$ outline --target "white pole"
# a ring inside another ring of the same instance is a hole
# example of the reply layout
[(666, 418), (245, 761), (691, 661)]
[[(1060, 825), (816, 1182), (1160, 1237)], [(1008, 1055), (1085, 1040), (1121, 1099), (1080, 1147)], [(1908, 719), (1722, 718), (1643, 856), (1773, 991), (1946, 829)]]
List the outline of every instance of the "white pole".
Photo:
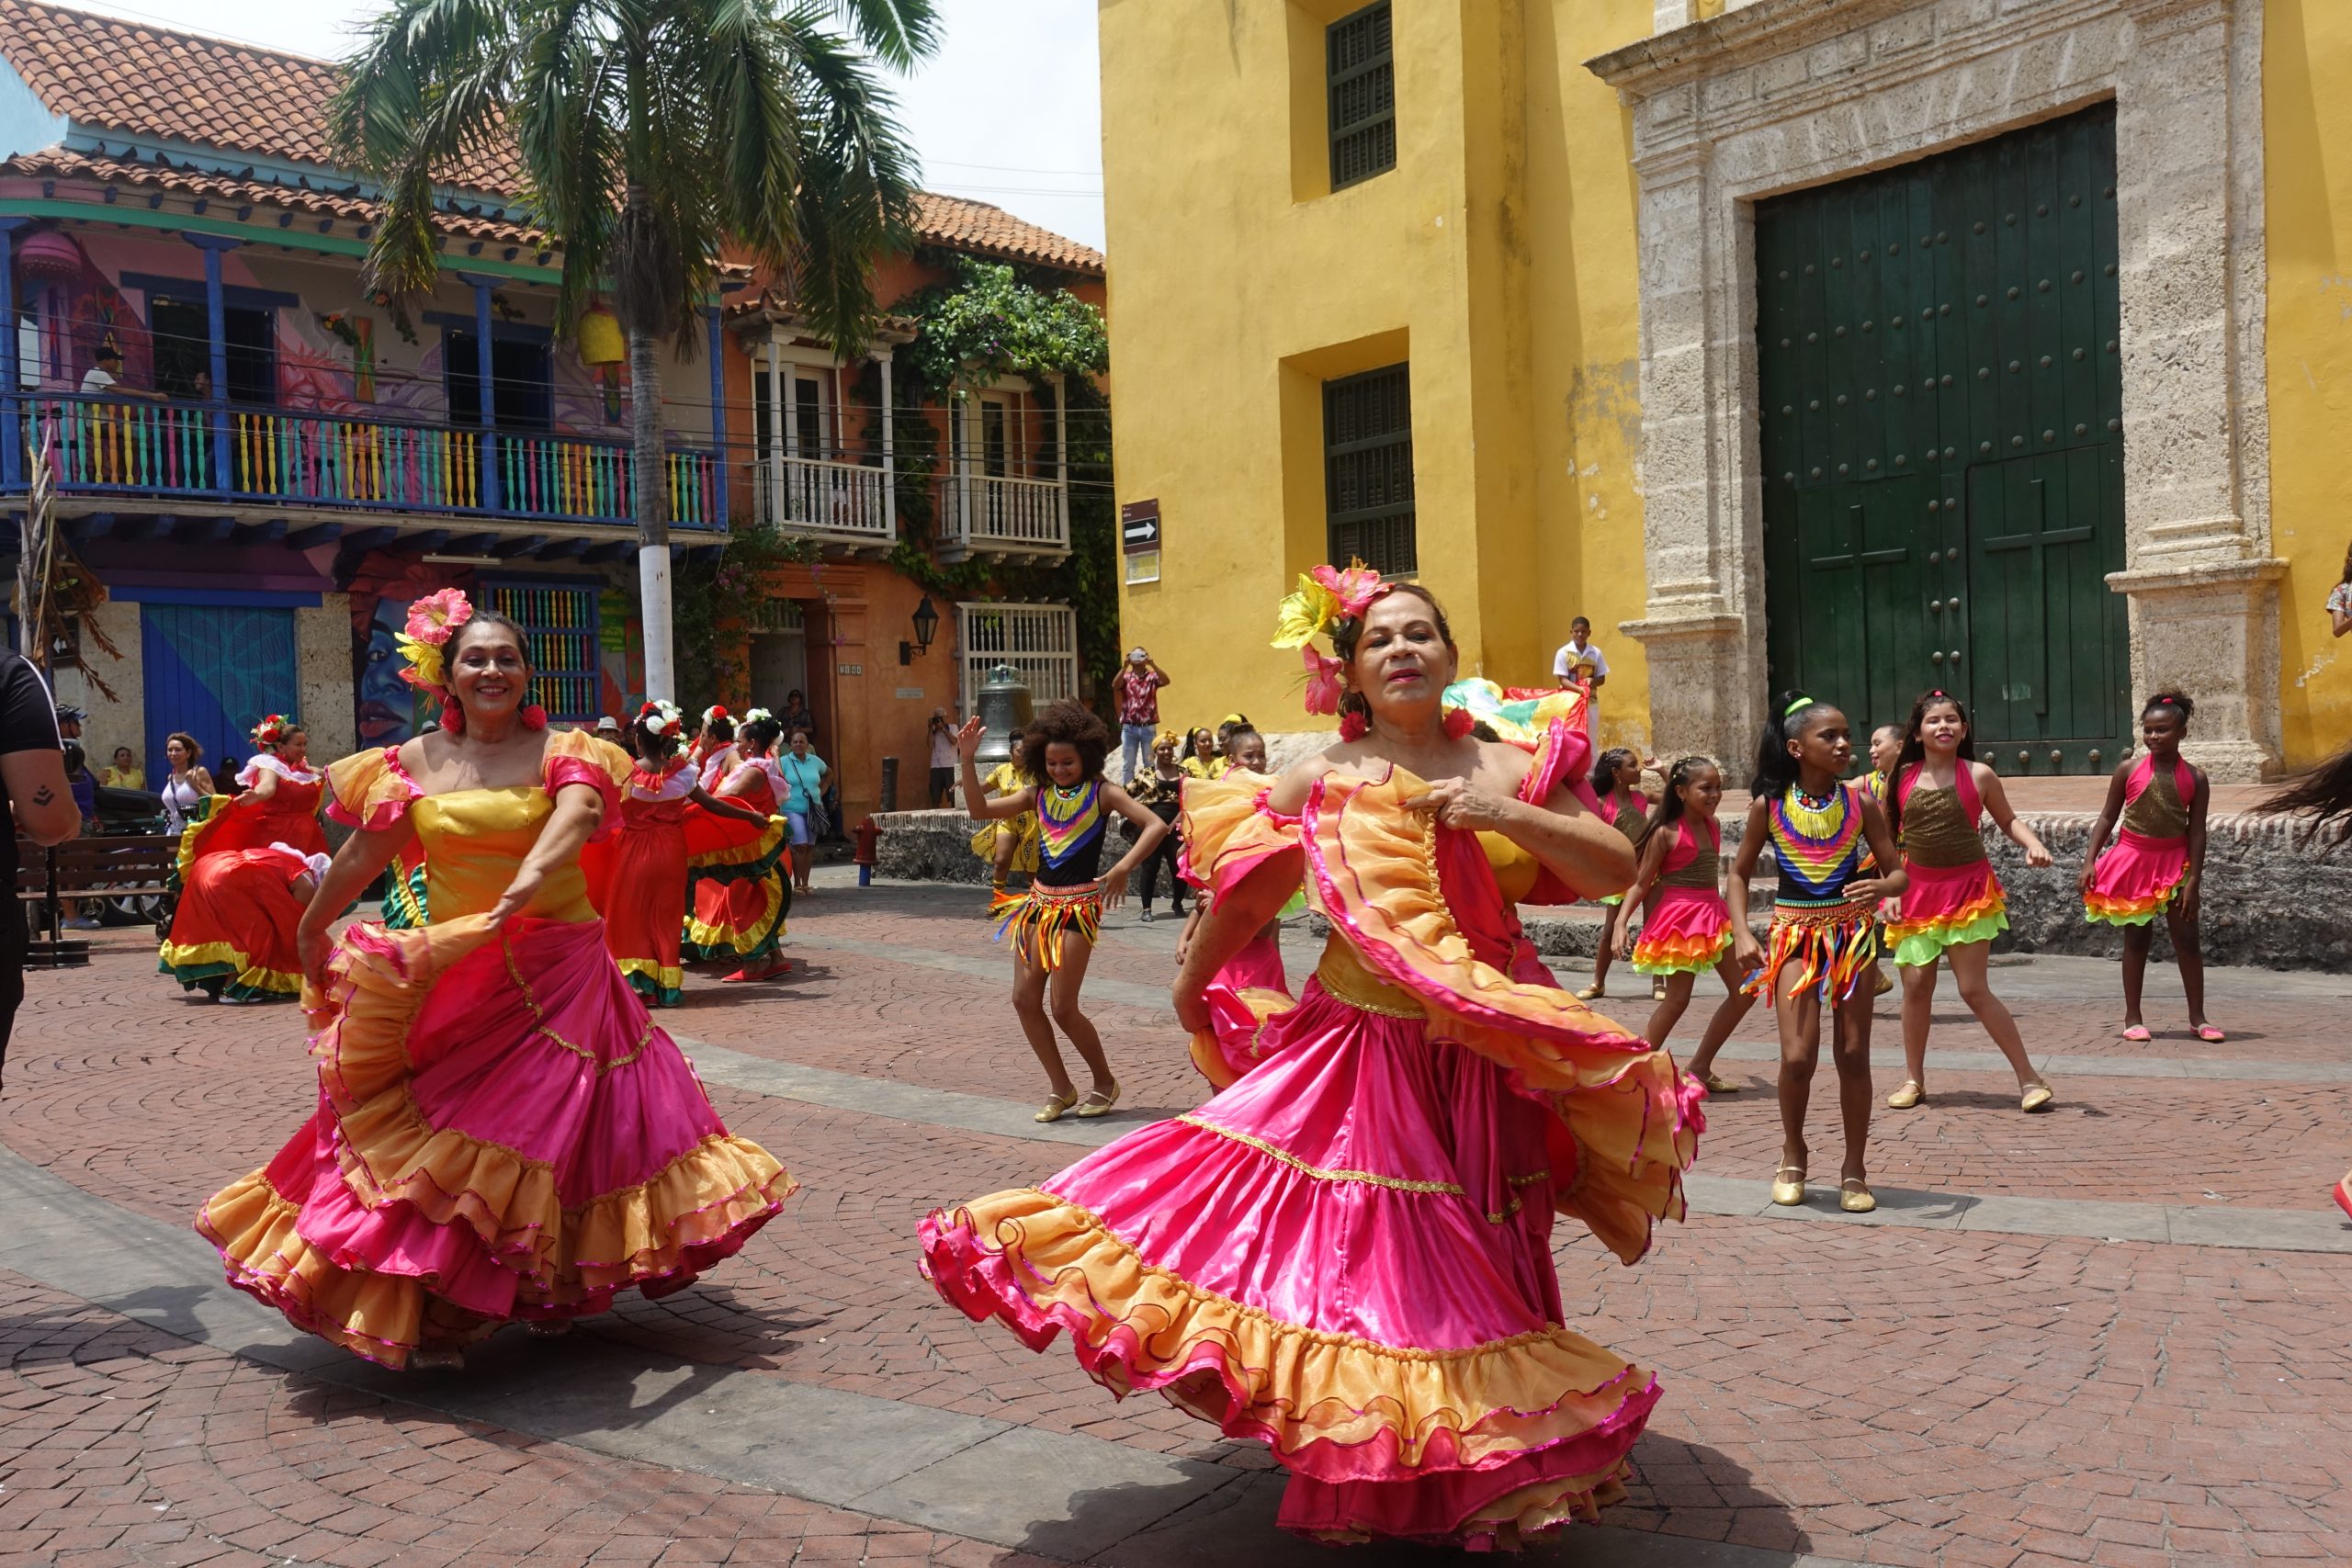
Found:
[(895, 540), (898, 531), (895, 478), (895, 450), (891, 352), (886, 348), (875, 355), (878, 362), (882, 422), (881, 447), (884, 491), (882, 520), (887, 536)]
[(649, 700), (675, 700), (676, 691), (673, 654), (670, 628), (673, 625), (670, 547), (666, 544), (639, 549), (640, 609), (645, 628), (646, 691)]
[(1049, 378), (1056, 389), (1056, 439), (1058, 476), (1059, 543), (1068, 547), (1071, 537), (1069, 502), (1069, 462), (1068, 448), (1068, 381), (1064, 375), (1056, 373)]

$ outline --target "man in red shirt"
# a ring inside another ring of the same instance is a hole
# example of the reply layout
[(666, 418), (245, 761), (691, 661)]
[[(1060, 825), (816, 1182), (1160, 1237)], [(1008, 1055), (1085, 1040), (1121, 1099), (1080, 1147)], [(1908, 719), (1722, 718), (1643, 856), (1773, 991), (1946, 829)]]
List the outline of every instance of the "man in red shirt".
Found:
[(1132, 649), (1118, 675), (1114, 677), (1111, 687), (1122, 732), (1122, 784), (1134, 780), (1141, 764), (1149, 760), (1154, 737), (1159, 723), (1158, 691), (1172, 683), (1170, 677), (1155, 664), (1142, 647)]

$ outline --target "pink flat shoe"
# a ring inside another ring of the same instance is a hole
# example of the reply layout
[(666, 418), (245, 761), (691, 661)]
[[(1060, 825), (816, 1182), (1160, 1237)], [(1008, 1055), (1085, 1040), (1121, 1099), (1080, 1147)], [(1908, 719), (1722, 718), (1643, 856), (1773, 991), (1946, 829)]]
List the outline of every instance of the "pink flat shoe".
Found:
[(2197, 1026), (2196, 1032), (2197, 1037), (2202, 1042), (2210, 1043), (2224, 1043), (2226, 1039), (2224, 1032), (2218, 1027), (2208, 1024)]
[(2121, 1038), (2126, 1041), (2140, 1043), (2152, 1041), (2152, 1033), (2145, 1025), (2128, 1025), (2121, 1032)]

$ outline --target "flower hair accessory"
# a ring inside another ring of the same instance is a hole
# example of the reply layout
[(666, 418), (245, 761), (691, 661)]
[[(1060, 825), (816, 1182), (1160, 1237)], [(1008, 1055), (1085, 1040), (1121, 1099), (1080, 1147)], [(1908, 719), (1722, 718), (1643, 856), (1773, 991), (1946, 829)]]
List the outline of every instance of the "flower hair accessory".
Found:
[(272, 714), (264, 717), (250, 733), (250, 738), (254, 744), (265, 747), (276, 747), (288, 739), (295, 727), (285, 715)]
[(676, 728), (682, 716), (681, 711), (673, 705), (664, 700), (654, 700), (643, 704), (637, 716), (637, 723), (650, 734), (659, 737), (669, 735)]
[(452, 586), (422, 597), (410, 604), (404, 627), (397, 637), (398, 647), (408, 666), (400, 677), (412, 686), (449, 699), (443, 649), (458, 630), (472, 618), (473, 608), (462, 591)]
[(704, 710), (701, 716), (701, 724), (706, 728), (718, 719), (728, 719), (731, 721), (732, 716), (724, 705), (715, 704)]
[(1309, 646), (1315, 637), (1329, 635), (1339, 620), (1359, 618), (1389, 589), (1377, 573), (1357, 559), (1344, 569), (1320, 564), (1299, 577), (1297, 589), (1282, 600), (1272, 647), (1300, 649), (1306, 675), (1305, 707), (1312, 715), (1339, 714), (1342, 696), (1340, 661)]
[(741, 724), (746, 727), (764, 721), (773, 721), (775, 716), (771, 711), (763, 707), (752, 707), (741, 716)]

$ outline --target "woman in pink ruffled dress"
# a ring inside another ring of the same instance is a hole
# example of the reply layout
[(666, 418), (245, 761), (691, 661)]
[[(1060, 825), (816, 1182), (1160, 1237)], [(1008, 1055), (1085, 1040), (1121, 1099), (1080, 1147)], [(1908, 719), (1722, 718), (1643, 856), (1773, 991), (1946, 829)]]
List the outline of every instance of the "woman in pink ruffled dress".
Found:
[[(354, 755), (331, 769), (332, 812), (356, 829), (320, 883), (297, 931), (319, 1081), (317, 1111), (270, 1163), (209, 1199), (196, 1225), (221, 1251), (231, 1281), (331, 1342), (392, 1367), (457, 1364), (464, 1345), (516, 1318), (552, 1332), (610, 1306), (617, 1292), (672, 1292), (739, 1248), (794, 1189), (780, 1165), (755, 1144), (729, 1135), (673, 1040), (655, 1026), (609, 955), (579, 862), (582, 846), (615, 821), (630, 760), (618, 748), (582, 732), (553, 733), (534, 704), (523, 632), (449, 589), (413, 606), (404, 644), (413, 682), (445, 696), (441, 729), (396, 748)], [(356, 923), (331, 941), (330, 922), (413, 840), (425, 848), (430, 925), (404, 931)]]
[(1656, 1216), (1681, 1217), (1680, 1175), (1694, 1156), (1703, 1093), (1656, 1051), (1560, 988), (1519, 928), (1514, 898), (1595, 897), (1624, 888), (1634, 870), (1626, 840), (1576, 801), (1572, 785), (1589, 751), (1580, 726), (1555, 723), (1535, 753), (1477, 740), (1440, 703), (1459, 662), (1442, 612), (1424, 589), (1324, 567), (1286, 603), (1277, 646), (1299, 647), (1328, 630), (1339, 659), (1319, 661), (1309, 706), (1342, 700), (1341, 740), (1272, 783), (1197, 784), (1185, 795), (1190, 863), (1214, 888), (1213, 911), (1186, 953), (1173, 1000), (1186, 1028), (1209, 1032), (1208, 986), (1303, 881), (1332, 934), (1295, 1007), (1269, 1017), (1260, 1061), (1196, 1111), (1141, 1129), (1041, 1183), (933, 1212), (921, 1226), (924, 1269), (944, 1298), (977, 1320), (999, 1318), (1035, 1350), (1067, 1329), (1082, 1367), (1116, 1394), (1149, 1388), (1238, 1438), (1265, 1442), (1290, 1475), (1280, 1523), (1331, 1541), (1385, 1537), (1506, 1548), (1612, 1500), (1659, 1389), (1650, 1374), (1566, 1327), (1550, 1246), (1555, 1211), (1581, 1223), (1628, 1264), (1645, 1253)]

